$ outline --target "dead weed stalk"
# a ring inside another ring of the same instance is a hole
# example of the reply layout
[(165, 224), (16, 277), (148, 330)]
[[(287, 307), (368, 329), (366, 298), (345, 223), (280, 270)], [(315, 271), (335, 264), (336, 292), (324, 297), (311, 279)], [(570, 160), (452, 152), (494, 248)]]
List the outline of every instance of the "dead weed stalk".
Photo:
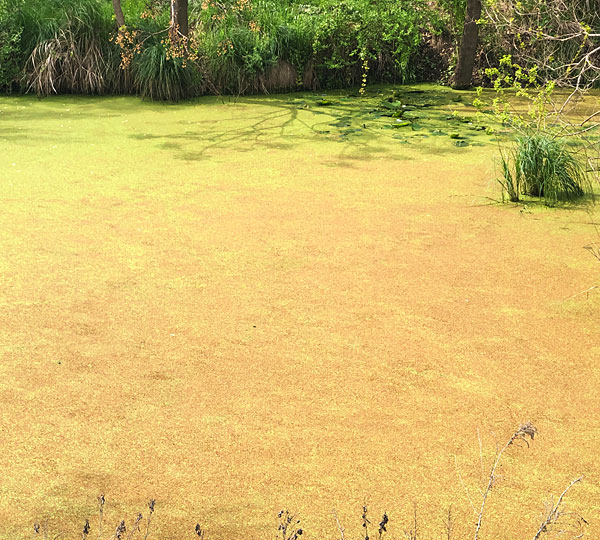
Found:
[(562, 527), (558, 534), (563, 534), (574, 529), (573, 533), (572, 540), (582, 538), (584, 534), (584, 528), (587, 522), (583, 517), (575, 513), (566, 511), (563, 502), (564, 497), (572, 487), (583, 480), (583, 475), (570, 482), (560, 495), (555, 504), (552, 500), (545, 503), (545, 509), (540, 527), (534, 536), (532, 540), (539, 540), (543, 534), (547, 533), (559, 525)]
[[(541, 540), (544, 535), (552, 533), (555, 538), (559, 536), (573, 540), (583, 538), (587, 521), (579, 514), (566, 510), (564, 500), (571, 489), (583, 480), (583, 475), (571, 481), (558, 497), (556, 501), (552, 499), (544, 503), (545, 508), (539, 525), (532, 540)], [(495, 456), (488, 473), (485, 485), (480, 491), (481, 500), (477, 511), (457, 467), (458, 474), (471, 506), (477, 517), (473, 540), (479, 540), (489, 498), (498, 478), (497, 470), (505, 453), (510, 447), (520, 444), (529, 447), (538, 432), (533, 423), (527, 422), (519, 427), (509, 438), (503, 446), (497, 446)], [(278, 514), (278, 537), (282, 540), (299, 540), (304, 532), (296, 515), (286, 510), (281, 510)], [(142, 535), (142, 522), (144, 518), (142, 513), (138, 513), (128, 531), (125, 520), (121, 520), (108, 540), (135, 540), (137, 534)], [(419, 540), (420, 534), (417, 506), (414, 502), (411, 526), (403, 531), (405, 540)], [(445, 540), (455, 539), (452, 505), (450, 505), (443, 520)], [(106, 499), (101, 494), (98, 498), (98, 525), (97, 540), (103, 540), (103, 528)], [(362, 536), (363, 540), (370, 540), (369, 529), (372, 524), (368, 516), (368, 507), (366, 501), (362, 507), (361, 520)], [(58, 540), (60, 535), (49, 536), (46, 522), (41, 525), (37, 521), (34, 525), (34, 540), (41, 538), (45, 540)], [(143, 534), (143, 540), (148, 540), (151, 530), (151, 525), (155, 507), (155, 499), (148, 501), (148, 513)], [(377, 540), (383, 540), (389, 524), (389, 516), (385, 511), (377, 527)], [(346, 540), (345, 531), (334, 508), (332, 512), (339, 534), (339, 540)], [(82, 531), (82, 540), (88, 540), (91, 531), (90, 522), (86, 519)], [(197, 522), (194, 531), (199, 540), (204, 540), (205, 532)], [(478, 432), (480, 451), (480, 467), (484, 475), (483, 446)]]
[(278, 513), (279, 523), (278, 530), (280, 533), (282, 540), (297, 540), (303, 534), (303, 530), (300, 527), (300, 520), (295, 518), (297, 517), (286, 510), (282, 510)]
[(495, 459), (489, 473), (487, 485), (485, 489), (481, 494), (481, 505), (478, 513), (474, 536), (474, 540), (478, 540), (480, 530), (482, 525), (486, 503), (489, 495), (496, 481), (496, 471), (504, 453), (509, 447), (516, 443), (524, 443), (529, 447), (528, 437), (533, 440), (537, 430), (530, 422), (520, 426), (511, 436), (501, 449), (497, 450)]

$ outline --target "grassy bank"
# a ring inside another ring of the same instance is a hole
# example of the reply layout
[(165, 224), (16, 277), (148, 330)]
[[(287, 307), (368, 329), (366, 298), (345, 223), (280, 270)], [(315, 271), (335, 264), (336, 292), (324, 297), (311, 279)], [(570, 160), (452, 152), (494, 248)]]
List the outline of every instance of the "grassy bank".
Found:
[[(0, 73), (0, 87), (45, 95), (56, 93), (111, 94), (130, 93), (156, 99), (177, 99), (210, 93), (239, 94), (353, 86), (366, 82), (409, 82), (425, 74), (427, 63), (419, 63), (417, 54), (422, 46), (422, 33), (441, 29), (441, 20), (425, 1), (406, 3), (389, 0), (299, 3), (287, 1), (241, 0), (190, 2), (190, 39), (175, 47), (168, 37), (169, 13), (167, 4), (130, 0), (123, 3), (127, 27), (117, 31), (109, 0), (73, 0), (68, 6), (55, 0), (2, 0), (0, 7), (0, 54), (9, 61)], [(433, 80), (439, 73), (431, 72), (428, 80)]]

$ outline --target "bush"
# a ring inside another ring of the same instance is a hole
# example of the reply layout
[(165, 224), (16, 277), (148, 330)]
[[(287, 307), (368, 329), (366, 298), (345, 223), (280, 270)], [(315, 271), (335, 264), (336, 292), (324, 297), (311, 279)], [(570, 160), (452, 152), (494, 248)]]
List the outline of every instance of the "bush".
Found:
[(294, 88), (311, 59), (314, 21), (312, 16), (302, 8), (285, 2), (277, 2), (236, 0), (226, 3), (207, 1), (204, 5), (205, 9), (195, 9), (192, 14), (196, 22), (197, 55), (201, 60), (205, 74), (219, 92), (239, 94), (250, 92), (259, 92)]
[(18, 77), (21, 90), (46, 95), (52, 93), (138, 93), (147, 98), (175, 100), (207, 92), (239, 94), (303, 88), (358, 86), (376, 82), (407, 82), (415, 79), (417, 53), (424, 31), (430, 32), (442, 20), (425, 0), (406, 1), (384, 0), (314, 0), (299, 4), (293, 0), (199, 0), (190, 3), (190, 37), (184, 43), (184, 55), (174, 54), (168, 42), (170, 18), (169, 2), (164, 0), (129, 0), (123, 4), (127, 29), (117, 32), (111, 2), (103, 0), (0, 0), (0, 87), (5, 87)]
[(0, 89), (9, 89), (20, 71), (20, 58), (22, 26), (19, 17), (19, 11), (20, 5), (14, 0), (0, 0)]
[(366, 61), (372, 70), (372, 77), (379, 81), (409, 82), (414, 79), (414, 71), (411, 66), (411, 62), (421, 41), (420, 28), (422, 16), (424, 12), (418, 2), (410, 4), (388, 0), (378, 0), (374, 3), (364, 0), (345, 0), (330, 6), (324, 5), (319, 16), (313, 46), (313, 50), (322, 80), (326, 79), (332, 86), (358, 85), (364, 72), (363, 63)]

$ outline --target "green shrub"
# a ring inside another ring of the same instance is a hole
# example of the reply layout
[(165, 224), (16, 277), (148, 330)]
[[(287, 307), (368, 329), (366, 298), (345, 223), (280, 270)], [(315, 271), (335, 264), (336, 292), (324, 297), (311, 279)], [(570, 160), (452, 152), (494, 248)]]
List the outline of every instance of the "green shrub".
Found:
[(20, 9), (20, 3), (14, 0), (0, 0), (0, 89), (9, 89), (20, 71), (20, 58), (22, 27), (19, 17)]
[(209, 1), (204, 4), (204, 9), (193, 9), (192, 16), (197, 26), (197, 54), (201, 59), (205, 74), (215, 88), (221, 92), (238, 94), (250, 92), (261, 92), (294, 87), (312, 58), (312, 48), (314, 19), (304, 8), (286, 2), (233, 0), (222, 3)]
[[(138, 93), (147, 98), (174, 100), (207, 92), (237, 94), (303, 88), (358, 86), (376, 82), (406, 82), (414, 80), (416, 54), (425, 28), (430, 29), (442, 20), (425, 0), (404, 1), (388, 0), (315, 0), (299, 3), (293, 0), (197, 0), (190, 3), (190, 38), (184, 58), (171, 55), (166, 39), (170, 20), (169, 2), (165, 0), (126, 0), (123, 4), (128, 36), (117, 35), (111, 1), (102, 0), (0, 0), (0, 87), (5, 87), (17, 78), (23, 91), (34, 91), (40, 95), (55, 93)], [(21, 9), (7, 9), (10, 4)]]
[(313, 46), (313, 49), (320, 72), (320, 78), (329, 81), (329, 85), (357, 85), (364, 74), (363, 62), (367, 61), (373, 71), (371, 77), (380, 81), (408, 82), (414, 78), (411, 62), (421, 41), (420, 30), (424, 8), (418, 1), (410, 4), (388, 0), (379, 0), (372, 2), (365, 0), (345, 0), (329, 5), (325, 4), (320, 8)]

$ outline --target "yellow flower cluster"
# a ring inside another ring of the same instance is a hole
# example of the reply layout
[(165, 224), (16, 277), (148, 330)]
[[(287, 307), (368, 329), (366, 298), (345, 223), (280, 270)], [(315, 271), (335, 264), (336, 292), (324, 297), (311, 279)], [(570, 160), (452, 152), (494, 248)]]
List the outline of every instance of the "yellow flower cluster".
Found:
[(363, 55), (362, 54), (363, 59), (362, 64), (362, 79), (361, 86), (359, 90), (359, 94), (362, 96), (365, 95), (367, 82), (369, 67), (368, 59)]
[(252, 4), (251, 0), (238, 0), (232, 5), (231, 9), (235, 12), (250, 11), (252, 10)]
[(159, 16), (160, 12), (160, 8), (157, 4), (156, 6), (148, 7), (140, 14), (140, 18), (143, 19), (155, 19)]
[(219, 48), (217, 50), (217, 56), (223, 56), (229, 53), (229, 52), (233, 52), (234, 48), (233, 44), (230, 39), (227, 39), (219, 44)]
[(141, 53), (141, 44), (137, 41), (138, 35), (138, 31), (130, 31), (124, 26), (119, 28), (116, 36), (111, 37), (110, 40), (116, 44), (120, 49), (121, 62), (120, 63), (120, 68), (124, 70), (130, 67), (134, 55)]
[(165, 49), (167, 60), (180, 59), (182, 60), (182, 67), (186, 67), (189, 61), (194, 62), (198, 60), (198, 55), (199, 45), (197, 41), (196, 36), (193, 32), (188, 36), (184, 36), (179, 33), (177, 27), (175, 26), (170, 33), (170, 37), (165, 37), (161, 42)]

